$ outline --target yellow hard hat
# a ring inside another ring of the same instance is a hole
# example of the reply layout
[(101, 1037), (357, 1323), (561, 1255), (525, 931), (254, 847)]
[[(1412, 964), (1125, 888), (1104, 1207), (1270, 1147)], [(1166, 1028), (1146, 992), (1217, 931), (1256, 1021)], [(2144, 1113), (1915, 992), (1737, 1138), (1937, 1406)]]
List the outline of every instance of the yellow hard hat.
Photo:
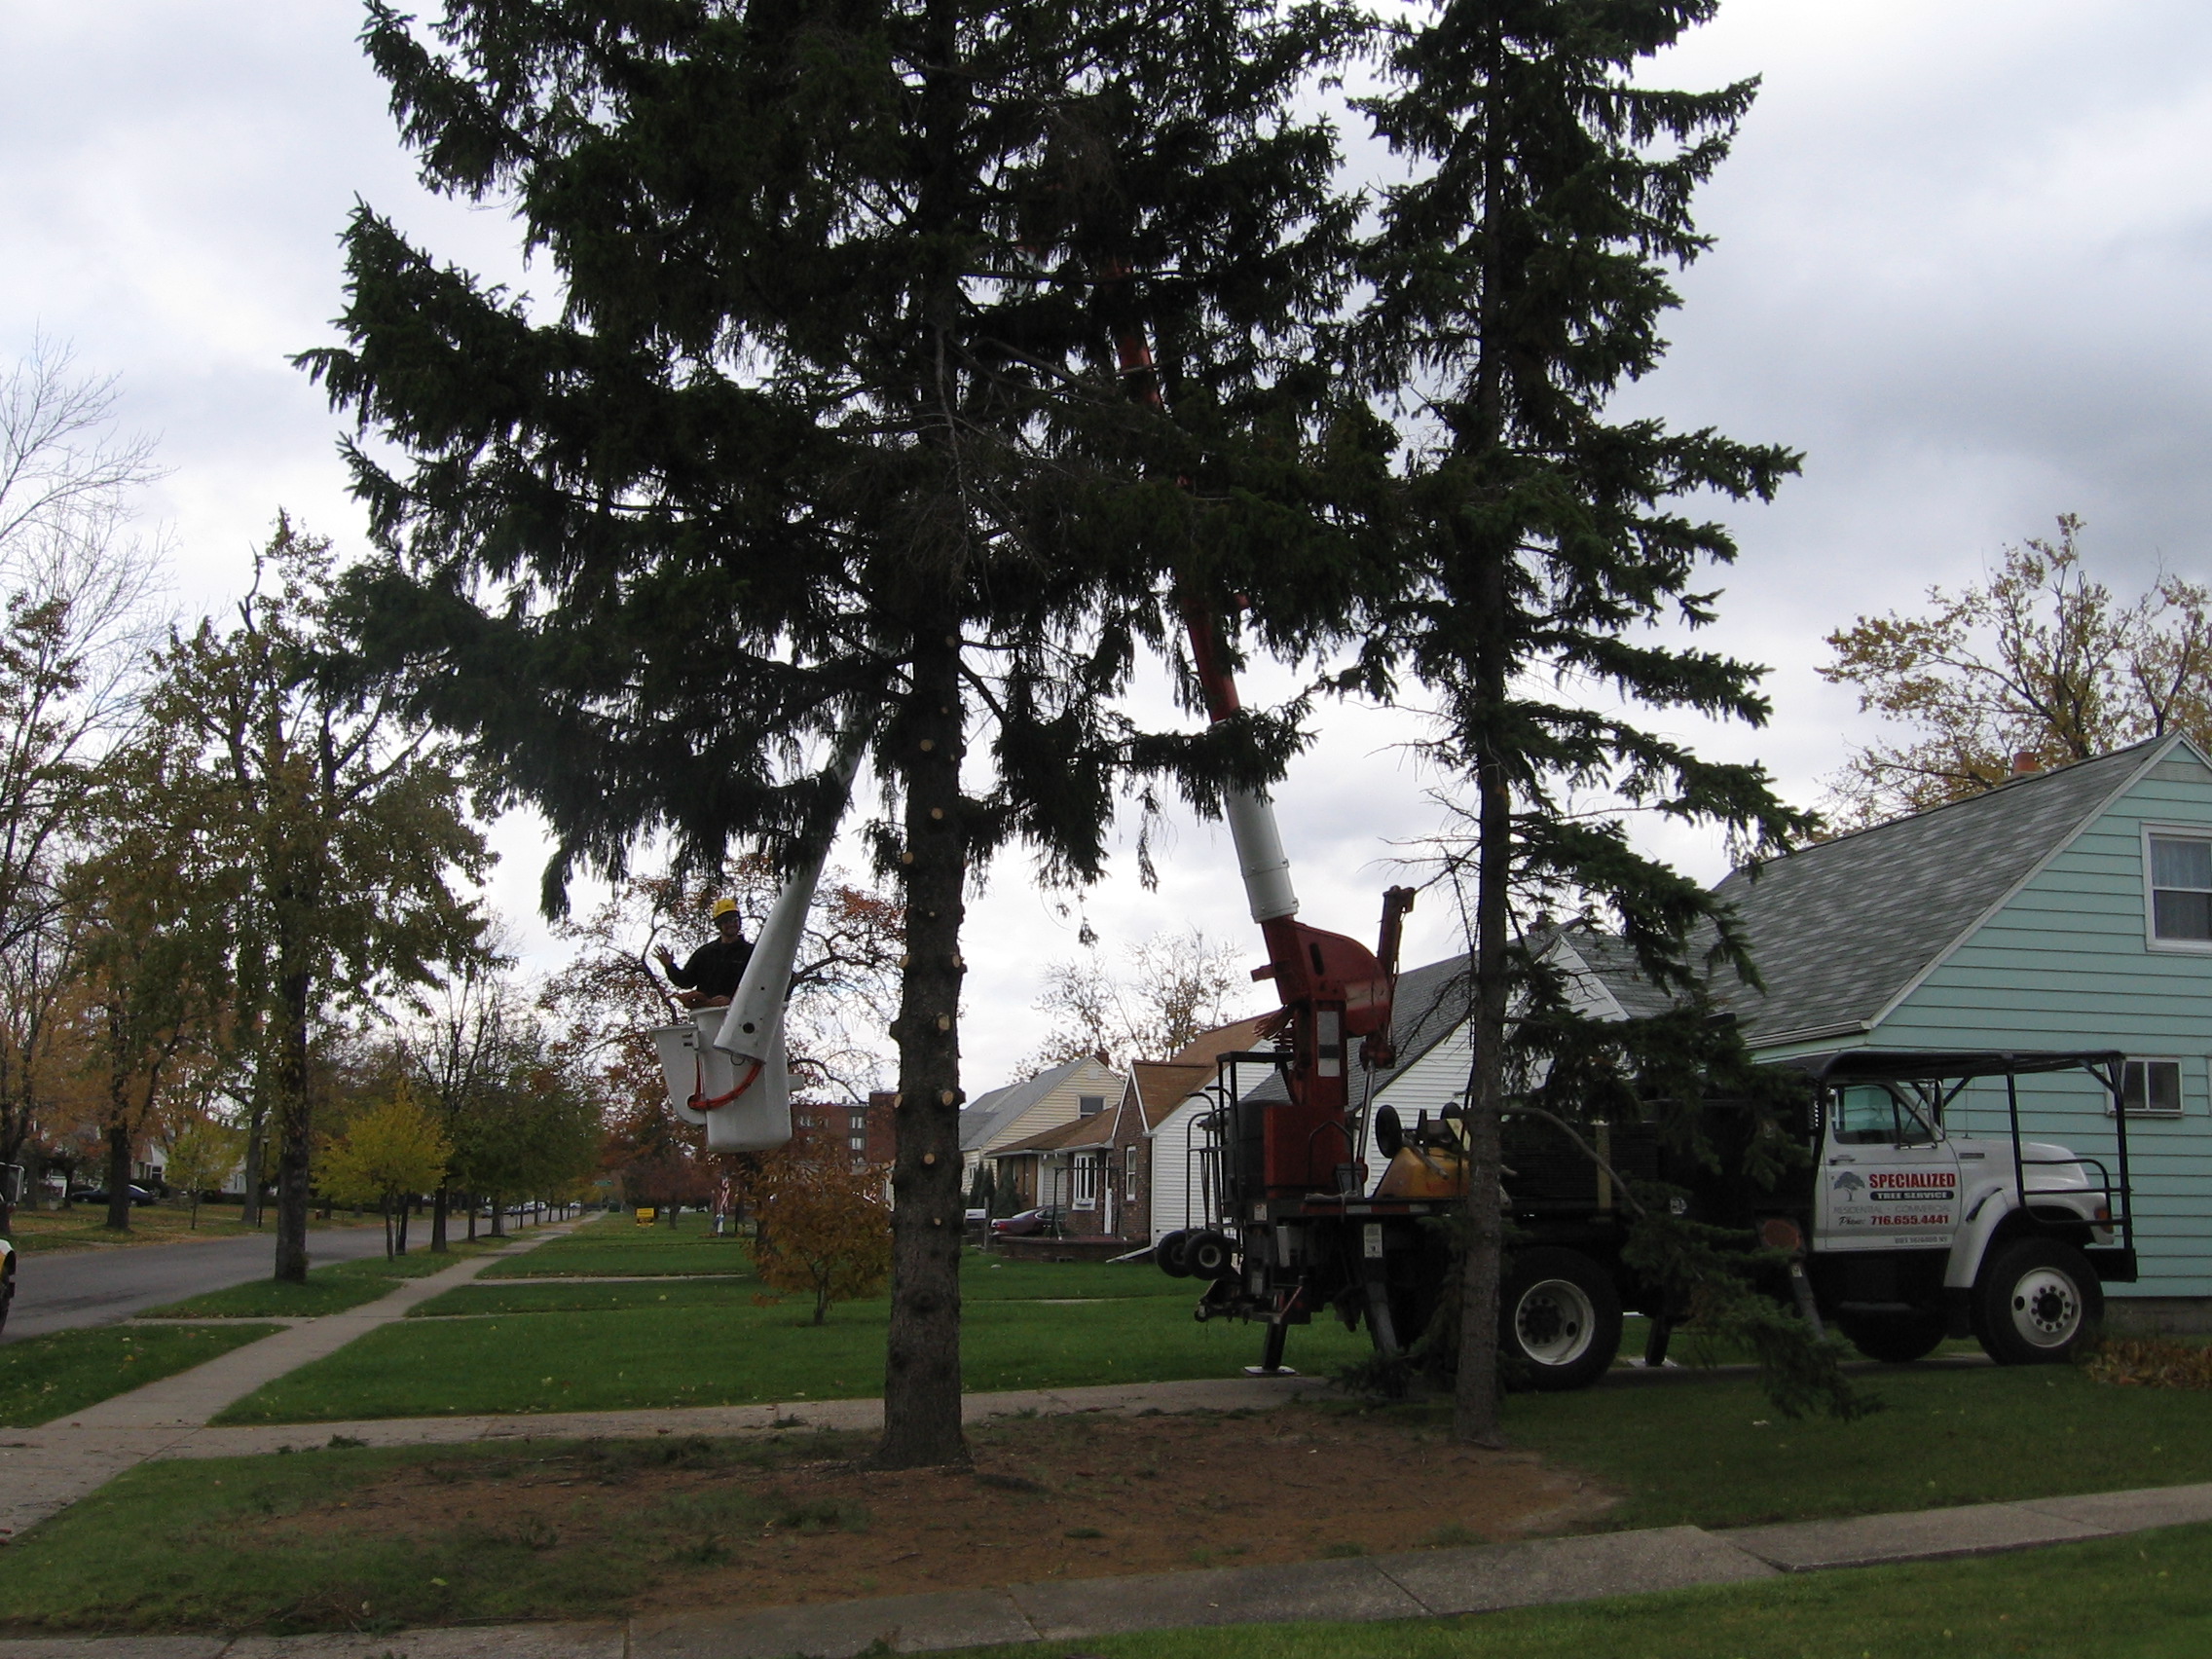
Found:
[(734, 899), (724, 898), (716, 902), (711, 910), (711, 919), (719, 920), (722, 915), (737, 911), (740, 907)]

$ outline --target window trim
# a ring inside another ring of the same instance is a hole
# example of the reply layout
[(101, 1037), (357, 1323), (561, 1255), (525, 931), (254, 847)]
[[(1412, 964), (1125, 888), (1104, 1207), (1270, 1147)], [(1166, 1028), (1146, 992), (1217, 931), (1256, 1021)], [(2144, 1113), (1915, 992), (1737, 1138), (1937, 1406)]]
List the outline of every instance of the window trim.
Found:
[[(2187, 1095), (2193, 1057), (2185, 1055), (2127, 1053), (2124, 1060), (2122, 1077), (2124, 1086), (2125, 1067), (2135, 1065), (2173, 1064), (2177, 1072), (2177, 1106), (2171, 1111), (2148, 1106), (2125, 1109), (2129, 1122), (2149, 1121), (2175, 1122), (2187, 1117)], [(2117, 1116), (2121, 1105), (2107, 1095), (2106, 1116)], [(2146, 1071), (2145, 1099), (2150, 1099), (2149, 1075)]]
[(2147, 822), (2140, 825), (2141, 874), (2144, 940), (2147, 951), (2166, 954), (2212, 955), (2212, 940), (2197, 940), (2162, 938), (2157, 933), (2152, 841), (2154, 836), (2212, 843), (2212, 826)]
[(1098, 1178), (1101, 1160), (1090, 1155), (1079, 1153), (1071, 1161), (1071, 1195), (1069, 1208), (1076, 1210), (1093, 1210), (1098, 1207), (1100, 1184)]

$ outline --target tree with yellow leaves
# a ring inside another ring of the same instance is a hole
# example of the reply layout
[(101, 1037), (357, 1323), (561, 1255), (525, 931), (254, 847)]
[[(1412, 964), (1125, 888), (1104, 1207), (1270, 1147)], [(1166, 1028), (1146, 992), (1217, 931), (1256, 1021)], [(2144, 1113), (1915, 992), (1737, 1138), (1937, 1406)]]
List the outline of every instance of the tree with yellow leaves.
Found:
[(758, 1227), (754, 1253), (757, 1276), (773, 1289), (815, 1297), (812, 1324), (823, 1325), (831, 1303), (873, 1295), (888, 1277), (892, 1260), (891, 1211), (886, 1199), (884, 1168), (855, 1164), (839, 1138), (804, 1133), (778, 1151), (761, 1156), (749, 1175)]
[(2090, 575), (2080, 546), (2083, 520), (2062, 514), (2055, 538), (2032, 538), (2004, 550), (1997, 569), (1982, 582), (1955, 592), (1931, 587), (1922, 613), (1863, 616), (1826, 638), (1835, 661), (1818, 671), (1829, 682), (1858, 688), (1861, 708), (1906, 729), (1903, 739), (1884, 738), (1856, 751), (1834, 784), (1839, 829), (1858, 829), (1971, 796), (2005, 783), (2021, 756), (2041, 769), (2070, 764), (2179, 729), (2201, 745), (2212, 742), (2212, 593), (2200, 584), (2163, 573), (2148, 591), (2125, 599)]
[(435, 1190), (442, 1183), (454, 1147), (434, 1117), (415, 1100), (403, 1083), (392, 1098), (368, 1110), (353, 1121), (345, 1136), (322, 1152), (316, 1186), (335, 1202), (358, 1205), (376, 1202), (384, 1219), (387, 1260), (404, 1251), (404, 1226), (395, 1237), (393, 1220), (395, 1201), (401, 1205), (417, 1195)]

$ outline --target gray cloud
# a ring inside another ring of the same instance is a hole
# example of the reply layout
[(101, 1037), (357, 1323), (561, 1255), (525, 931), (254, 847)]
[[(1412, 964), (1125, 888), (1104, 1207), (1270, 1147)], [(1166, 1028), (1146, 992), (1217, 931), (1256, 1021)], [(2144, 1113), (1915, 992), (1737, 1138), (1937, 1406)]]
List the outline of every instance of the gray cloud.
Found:
[[(1820, 636), (1862, 610), (1912, 605), (1927, 582), (1971, 580), (2004, 542), (2042, 532), (2062, 509), (2089, 518), (2091, 555), (2120, 581), (2164, 567), (2204, 575), (2212, 509), (2212, 321), (2204, 302), (2212, 229), (2212, 9), (2169, 1), (2085, 5), (2039, 0), (1733, 0), (1652, 77), (1689, 86), (1763, 72), (1766, 90), (1699, 213), (1719, 245), (1684, 278), (1670, 358), (1623, 407), (1804, 449), (1806, 471), (1772, 507), (1726, 510), (1745, 549), (1709, 644), (1774, 665), (1772, 727), (1702, 734), (1714, 753), (1763, 756), (1800, 798), (1811, 798), (1860, 726), (1851, 699), (1819, 682)], [(356, 195), (392, 214), (441, 256), (514, 282), (524, 278), (505, 218), (434, 200), (419, 190), (353, 39), (360, 13), (343, 0), (76, 0), (0, 7), (0, 351), (20, 351), (35, 325), (75, 343), (86, 367), (121, 373), (127, 424), (159, 432), (171, 475), (147, 504), (178, 536), (180, 600), (207, 607), (235, 590), (276, 504), (357, 547), (360, 523), (331, 451), (336, 424), (285, 355), (322, 340), (339, 302), (337, 234)], [(1392, 749), (1410, 725), (1366, 712), (1323, 711), (1323, 737), (1283, 790), (1282, 814), (1309, 919), (1365, 936), (1396, 848), (1435, 827), (1420, 769)], [(977, 1089), (1034, 1043), (1027, 1009), (1041, 963), (1074, 951), (1074, 929), (1009, 858), (978, 903), (968, 1053)], [(1139, 889), (1129, 854), (1085, 906), (1110, 942), (1197, 920), (1219, 938), (1251, 940), (1224, 834), (1181, 821), (1167, 830), (1159, 893)], [(520, 820), (503, 827), (499, 903), (525, 912), (535, 900), (535, 838)], [(1652, 843), (1706, 875), (1719, 872), (1710, 839), (1652, 831)], [(1414, 950), (1450, 949), (1450, 918), (1434, 903), (1416, 914)]]

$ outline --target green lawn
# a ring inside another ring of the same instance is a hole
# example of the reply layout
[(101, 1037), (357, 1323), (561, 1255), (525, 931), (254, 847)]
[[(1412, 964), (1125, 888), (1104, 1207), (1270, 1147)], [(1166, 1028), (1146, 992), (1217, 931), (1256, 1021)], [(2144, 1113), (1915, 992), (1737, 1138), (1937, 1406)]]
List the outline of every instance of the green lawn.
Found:
[[(715, 1277), (695, 1272), (669, 1275), (664, 1281), (549, 1284), (507, 1276), (489, 1284), (493, 1272), (412, 1309), (413, 1318), (517, 1312), (598, 1311), (626, 1309), (751, 1306), (766, 1289), (752, 1275), (750, 1256), (717, 1240)], [(1195, 1305), (1198, 1292), (1191, 1280), (1174, 1280), (1149, 1267), (996, 1261), (972, 1252), (964, 1260), (962, 1291), (965, 1303), (1018, 1300), (1119, 1301), (1142, 1298)], [(517, 1266), (567, 1245), (564, 1241), (500, 1267)]]
[(1719, 1527), (2212, 1480), (2212, 1410), (2201, 1392), (2099, 1385), (2076, 1368), (1972, 1368), (1880, 1371), (1862, 1380), (1887, 1408), (1860, 1421), (1780, 1419), (1749, 1376), (1618, 1382), (1575, 1394), (1513, 1396), (1508, 1402), (1505, 1424), (1516, 1442), (1597, 1475), (1629, 1495), (1608, 1521), (1621, 1528), (1693, 1524)]
[(343, 1310), (381, 1299), (391, 1291), (397, 1281), (435, 1273), (484, 1251), (485, 1246), (456, 1243), (448, 1254), (438, 1255), (424, 1249), (388, 1261), (380, 1256), (313, 1269), (304, 1286), (264, 1278), (146, 1310), (139, 1318), (264, 1318), (274, 1316), (315, 1316)]
[[(539, 1443), (524, 1456), (497, 1447), (322, 1450), (290, 1456), (159, 1461), (138, 1465), (0, 1552), (0, 1636), (28, 1630), (223, 1628), (389, 1630), (399, 1625), (560, 1617), (618, 1611), (629, 1597), (672, 1569), (677, 1547), (706, 1524), (755, 1533), (774, 1516), (749, 1497), (702, 1518), (698, 1496), (624, 1504), (625, 1474), (670, 1463), (709, 1467), (763, 1456), (734, 1443), (657, 1441), (584, 1446)], [(396, 1467), (466, 1468), (498, 1478), (529, 1478), (554, 1457), (573, 1466), (592, 1501), (615, 1507), (616, 1539), (604, 1551), (548, 1550), (545, 1536), (492, 1527), (453, 1527), (424, 1537), (403, 1538), (379, 1529), (240, 1537), (255, 1524), (335, 1501)]]
[[(386, 1417), (783, 1402), (880, 1395), (887, 1301), (840, 1305), (823, 1329), (809, 1327), (799, 1301), (755, 1307), (749, 1291), (703, 1306), (678, 1304), (575, 1313), (525, 1313), (487, 1319), (422, 1319), (397, 1322), (369, 1333), (334, 1355), (288, 1375), (229, 1409), (219, 1422), (322, 1421)], [(1151, 1298), (1058, 1305), (1033, 1297), (977, 1298), (966, 1305), (963, 1333), (966, 1387), (975, 1391), (1231, 1376), (1259, 1357), (1259, 1327), (1226, 1322), (1199, 1325), (1173, 1300)], [(1320, 1321), (1292, 1333), (1293, 1364), (1329, 1371), (1361, 1352), (1365, 1339)], [(657, 1297), (658, 1287), (611, 1287)]]
[[(716, 1237), (708, 1231), (710, 1220), (702, 1215), (685, 1215), (683, 1228), (639, 1228), (627, 1214), (606, 1213), (522, 1255), (487, 1269), (487, 1278), (714, 1274), (747, 1271), (743, 1241), (734, 1236)], [(531, 1236), (526, 1233), (513, 1235), (507, 1242)]]
[[(1491, 1613), (1468, 1618), (1364, 1624), (1320, 1623), (1181, 1631), (1083, 1641), (1082, 1651), (1098, 1659), (2199, 1659), (2212, 1649), (2212, 1576), (2203, 1569), (2212, 1528), (2189, 1528), (1986, 1559), (1785, 1577), (1760, 1583)], [(1040, 1651), (1032, 1645), (963, 1650), (944, 1659), (1021, 1659)]]
[[(772, 1520), (773, 1494), (706, 1489), (658, 1498), (625, 1490), (641, 1471), (852, 1455), (850, 1439), (782, 1447), (690, 1440), (488, 1447), (325, 1450), (289, 1456), (143, 1463), (0, 1553), (0, 1633), (98, 1629), (358, 1630), (620, 1613), (640, 1592), (727, 1556), (685, 1548), (707, 1525), (742, 1548)], [(1082, 1651), (1105, 1659), (2193, 1659), (2212, 1649), (2212, 1576), (2202, 1571), (2212, 1527), (2193, 1527), (1981, 1560), (1787, 1577), (1754, 1584), (1441, 1620), (1216, 1629), (1084, 1640)], [(409, 1537), (385, 1528), (270, 1528), (267, 1523), (344, 1500), (369, 1483), (407, 1466), (538, 1483), (564, 1476), (610, 1535), (605, 1545), (578, 1551), (527, 1528), (460, 1525)], [(968, 1659), (1035, 1659), (1033, 1646), (972, 1650)], [(808, 1517), (826, 1529), (866, 1528), (866, 1514)]]
[[(111, 1249), (244, 1236), (275, 1237), (273, 1217), (258, 1229), (243, 1226), (237, 1206), (203, 1204), (195, 1228), (188, 1206), (162, 1203), (138, 1206), (131, 1211), (131, 1229), (119, 1235), (105, 1228), (105, 1207), (79, 1203), (62, 1210), (16, 1209), (10, 1238), (18, 1250), (25, 1255), (90, 1249)], [(343, 1213), (330, 1221), (311, 1217), (312, 1232), (363, 1226), (360, 1216)]]
[(279, 1329), (271, 1325), (242, 1325), (235, 1327), (127, 1330), (111, 1327), (72, 1330), (21, 1339), (0, 1347), (0, 1426), (31, 1426), (63, 1418), (90, 1405), (198, 1365)]

